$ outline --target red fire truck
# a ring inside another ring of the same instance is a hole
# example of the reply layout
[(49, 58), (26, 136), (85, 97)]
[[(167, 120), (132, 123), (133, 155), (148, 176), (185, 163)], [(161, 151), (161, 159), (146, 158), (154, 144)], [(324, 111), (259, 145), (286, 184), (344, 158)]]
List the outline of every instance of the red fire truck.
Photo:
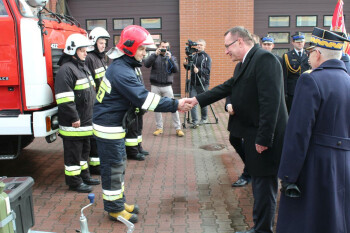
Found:
[(58, 68), (57, 63), (63, 51), (67, 37), (74, 33), (80, 33), (86, 35), (86, 31), (71, 17), (51, 12), (45, 8), (48, 0), (0, 0), (0, 113), (0, 159), (15, 159), (20, 153), (21, 149), (30, 144), (35, 137), (45, 137), (48, 142), (53, 142), (56, 138), (56, 134), (58, 130), (57, 109), (54, 96), (54, 79)]

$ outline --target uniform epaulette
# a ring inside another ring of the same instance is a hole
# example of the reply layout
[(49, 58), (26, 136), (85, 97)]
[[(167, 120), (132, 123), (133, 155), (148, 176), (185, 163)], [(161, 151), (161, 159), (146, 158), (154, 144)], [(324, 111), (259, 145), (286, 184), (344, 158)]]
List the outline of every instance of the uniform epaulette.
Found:
[(307, 70), (302, 73), (310, 73), (314, 70), (311, 69), (309, 70)]

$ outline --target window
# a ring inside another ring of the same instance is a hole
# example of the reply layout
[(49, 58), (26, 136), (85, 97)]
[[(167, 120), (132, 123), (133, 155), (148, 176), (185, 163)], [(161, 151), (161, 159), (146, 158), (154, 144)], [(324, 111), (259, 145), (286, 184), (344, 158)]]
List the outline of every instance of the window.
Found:
[(0, 2), (0, 16), (8, 16), (5, 6), (2, 0)]
[(107, 20), (105, 19), (87, 19), (86, 22), (86, 28), (89, 32), (90, 31), (96, 27), (101, 27), (107, 30)]
[(132, 18), (125, 18), (121, 19), (113, 19), (113, 29), (116, 30), (121, 30), (130, 25), (133, 25), (134, 23), (134, 19)]
[(160, 43), (162, 39), (162, 38), (161, 34), (153, 34), (151, 35), (154, 41), (154, 43), (156, 44), (157, 48)]
[(305, 37), (305, 43), (306, 43), (310, 42), (311, 38), (312, 32), (303, 32), (303, 33)]
[(290, 25), (290, 16), (269, 16), (269, 27), (289, 27)]
[(317, 16), (296, 16), (296, 26), (299, 27), (316, 27), (317, 25)]
[(330, 27), (332, 24), (332, 17), (334, 17), (330, 15), (326, 15), (324, 16), (323, 17), (323, 26), (326, 27)]
[(141, 23), (141, 26), (147, 29), (161, 29), (161, 18), (142, 18), (140, 19)]
[(288, 52), (290, 50), (287, 48), (274, 48), (272, 51), (272, 53), (277, 55), (281, 57), (283, 56), (283, 54)]
[(114, 46), (116, 46), (120, 39), (120, 35), (115, 35), (114, 34), (113, 39)]
[(275, 42), (275, 44), (282, 43), (289, 43), (289, 41), (290, 33), (288, 32), (269, 32), (268, 34), (274, 38)]

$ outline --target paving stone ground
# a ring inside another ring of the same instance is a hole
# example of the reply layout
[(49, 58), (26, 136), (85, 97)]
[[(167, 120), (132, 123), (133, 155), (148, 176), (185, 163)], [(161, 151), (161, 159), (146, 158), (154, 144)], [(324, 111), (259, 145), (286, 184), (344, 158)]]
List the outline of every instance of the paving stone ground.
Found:
[[(215, 115), (219, 120), (217, 125), (210, 107), (208, 112), (210, 124), (203, 125), (196, 129), (191, 129), (186, 123), (185, 136), (180, 138), (175, 135), (175, 130), (172, 125), (170, 113), (163, 113), (164, 127), (164, 133), (159, 136), (152, 136), (155, 129), (154, 113), (150, 112), (144, 115), (143, 147), (151, 153), (144, 161), (128, 161), (125, 183), (125, 191), (128, 203), (137, 203), (140, 207), (139, 222), (135, 224), (135, 233), (230, 233), (240, 230), (248, 229), (253, 226), (252, 213), (253, 199), (251, 185), (240, 188), (232, 188), (231, 183), (236, 180), (242, 171), (243, 165), (239, 157), (229, 143), (227, 127), (228, 115), (224, 110), (224, 102), (220, 101), (212, 105)], [(32, 193), (34, 208), (35, 224), (32, 229), (37, 231), (58, 232), (75, 232), (79, 227), (80, 209), (88, 203), (87, 194), (80, 194), (69, 191), (64, 182), (63, 148), (61, 138), (51, 144), (47, 144), (45, 139), (37, 139), (25, 149), (19, 159), (9, 161), (0, 161), (0, 176), (16, 177), (21, 176), (32, 176), (35, 182)], [(127, 232), (126, 226), (119, 222), (113, 222), (109, 220), (107, 214), (103, 209), (101, 185), (93, 187), (96, 197), (95, 204), (84, 212), (88, 220), (90, 232), (103, 233), (112, 233)], [(207, 151), (200, 147), (217, 145), (218, 151)], [(184, 122), (184, 115), (180, 113), (181, 121)]]

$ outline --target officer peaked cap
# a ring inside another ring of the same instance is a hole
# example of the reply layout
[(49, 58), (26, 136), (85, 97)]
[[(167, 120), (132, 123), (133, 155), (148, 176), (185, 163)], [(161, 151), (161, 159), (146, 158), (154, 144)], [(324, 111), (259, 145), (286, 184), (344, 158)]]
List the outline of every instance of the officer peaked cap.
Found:
[(314, 47), (320, 47), (333, 50), (342, 50), (345, 41), (350, 42), (346, 37), (343, 37), (344, 33), (338, 32), (333, 32), (323, 29), (316, 27), (315, 27), (313, 31), (311, 36), (310, 45), (307, 49), (308, 50)]
[(261, 38), (263, 44), (264, 43), (274, 43), (274, 38), (267, 34), (265, 37)]

